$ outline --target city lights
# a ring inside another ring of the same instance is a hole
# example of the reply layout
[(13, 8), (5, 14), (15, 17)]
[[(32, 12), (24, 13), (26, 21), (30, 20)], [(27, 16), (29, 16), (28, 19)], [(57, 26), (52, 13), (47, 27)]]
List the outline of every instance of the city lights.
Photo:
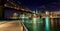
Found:
[(33, 23), (36, 23), (36, 18), (33, 18)]
[(24, 21), (25, 15), (23, 13), (22, 18), (23, 23)]
[[(2, 0), (0, 1), (1, 5), (0, 5), (0, 13), (1, 15), (0, 15), (0, 31), (11, 31), (11, 30), (14, 30), (14, 31), (60, 31), (60, 11), (59, 10), (60, 10), (60, 4), (59, 1), (58, 1), (57, 0), (55, 1), (53, 0), (53, 1), (52, 0), (51, 1), (49, 0), (49, 1), (43, 1), (43, 0)], [(7, 21), (5, 23), (3, 21)], [(1, 21), (2, 21), (2, 24)], [(57, 1), (57, 2), (56, 2)], [(56, 3), (56, 4), (55, 3)], [(1, 19), (2, 18), (2, 19)]]

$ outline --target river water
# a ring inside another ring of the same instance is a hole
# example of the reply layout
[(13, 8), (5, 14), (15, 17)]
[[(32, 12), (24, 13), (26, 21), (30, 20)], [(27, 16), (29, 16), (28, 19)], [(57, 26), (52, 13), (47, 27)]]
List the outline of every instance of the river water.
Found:
[(51, 22), (51, 18), (34, 18), (32, 19), (26, 19), (22, 20), (22, 21), (28, 30), (29, 31), (60, 31), (60, 26), (59, 24), (60, 20), (59, 22), (58, 18), (54, 18)]

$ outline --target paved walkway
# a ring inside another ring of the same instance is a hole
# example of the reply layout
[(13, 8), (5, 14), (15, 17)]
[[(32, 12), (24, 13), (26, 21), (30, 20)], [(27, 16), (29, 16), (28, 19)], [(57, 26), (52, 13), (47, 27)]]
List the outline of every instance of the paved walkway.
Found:
[(17, 21), (12, 21), (8, 22), (0, 22), (0, 31), (23, 31), (23, 25)]

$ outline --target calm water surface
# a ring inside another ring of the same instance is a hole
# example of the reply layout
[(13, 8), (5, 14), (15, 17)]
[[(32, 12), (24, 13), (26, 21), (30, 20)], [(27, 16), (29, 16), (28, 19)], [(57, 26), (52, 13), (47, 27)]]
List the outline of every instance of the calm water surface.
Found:
[[(23, 22), (28, 30), (29, 31), (60, 31), (60, 27), (57, 21), (57, 19), (54, 19), (53, 25), (50, 23), (52, 23), (50, 18), (45, 18), (41, 19), (37, 18), (32, 18), (34, 19), (24, 19), (24, 22)], [(22, 21), (23, 21), (23, 20), (22, 19)]]

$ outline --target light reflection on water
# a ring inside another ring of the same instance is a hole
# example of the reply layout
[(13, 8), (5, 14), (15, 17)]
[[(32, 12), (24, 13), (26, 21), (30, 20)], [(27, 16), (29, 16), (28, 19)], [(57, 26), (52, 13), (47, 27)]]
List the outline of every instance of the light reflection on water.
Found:
[(45, 25), (45, 29), (46, 31), (50, 31), (49, 28), (49, 18), (47, 18), (49, 17), (45, 18), (46, 24)]
[[(35, 18), (33, 19), (24, 19), (24, 22), (23, 22), (28, 30), (31, 31), (56, 31), (58, 30), (54, 27), (56, 26), (55, 24), (53, 29), (51, 26), (53, 24), (50, 24), (50, 18), (44, 18), (44, 20), (39, 18), (40, 19)], [(34, 21), (34, 22), (33, 23), (33, 21)], [(54, 23), (55, 23), (55, 22), (54, 21)]]
[(33, 25), (33, 31), (38, 31), (36, 30), (37, 26), (36, 28), (37, 24), (36, 23), (37, 19), (35, 18), (33, 18), (33, 23), (32, 21)]

